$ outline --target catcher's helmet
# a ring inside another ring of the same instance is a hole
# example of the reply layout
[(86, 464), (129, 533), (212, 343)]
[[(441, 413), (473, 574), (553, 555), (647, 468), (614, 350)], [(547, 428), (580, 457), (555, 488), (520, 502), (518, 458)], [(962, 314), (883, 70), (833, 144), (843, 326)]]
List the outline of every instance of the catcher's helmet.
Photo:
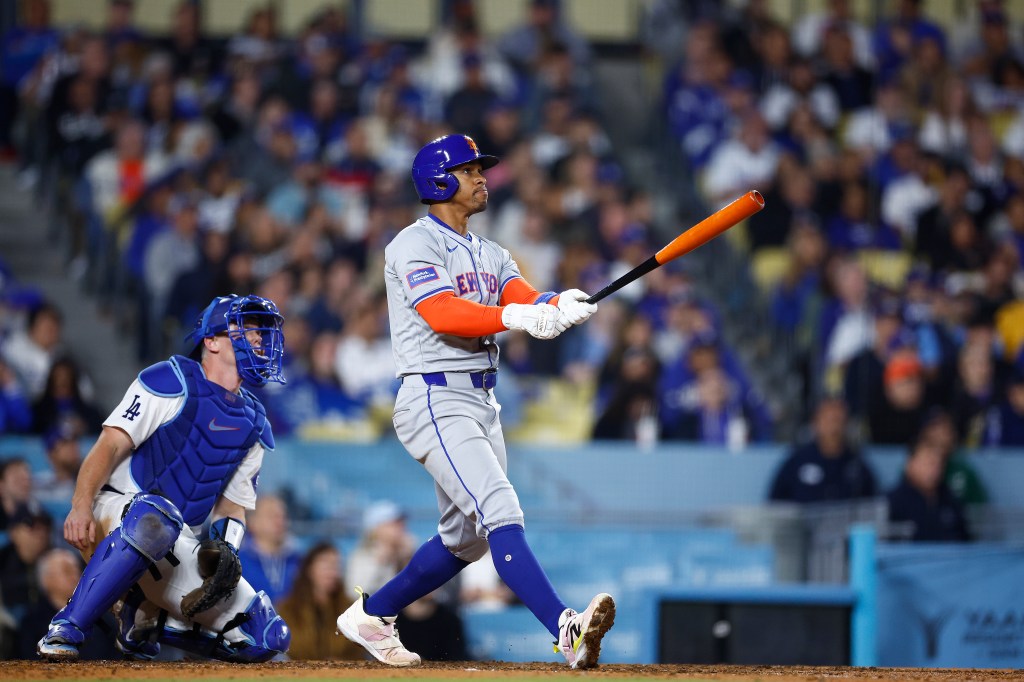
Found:
[(463, 135), (447, 135), (431, 141), (421, 148), (413, 160), (412, 175), (414, 185), (421, 202), (425, 204), (446, 201), (454, 196), (459, 186), (457, 178), (449, 172), (453, 168), (474, 161), (480, 162), (485, 170), (499, 163), (499, 159), (494, 156), (481, 154), (475, 142), (471, 137)]
[[(283, 318), (273, 301), (255, 295), (241, 296), (233, 294), (228, 296), (216, 297), (199, 315), (192, 329), (185, 338), (186, 343), (190, 344), (189, 357), (197, 361), (201, 359), (203, 339), (228, 332), (235, 355), (239, 375), (246, 383), (259, 387), (271, 382), (286, 383), (282, 370), (284, 336), (282, 330)], [(258, 347), (251, 344), (246, 336), (254, 331), (260, 334), (261, 341)], [(245, 333), (231, 331), (231, 325)]]

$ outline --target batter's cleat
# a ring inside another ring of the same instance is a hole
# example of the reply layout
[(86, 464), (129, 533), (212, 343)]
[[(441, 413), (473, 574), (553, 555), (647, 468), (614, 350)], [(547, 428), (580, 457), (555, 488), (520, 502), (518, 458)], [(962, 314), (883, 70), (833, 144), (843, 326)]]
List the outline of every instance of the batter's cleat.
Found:
[(78, 627), (65, 620), (58, 620), (50, 623), (47, 634), (37, 643), (37, 652), (42, 659), (57, 661), (77, 660), (79, 656), (79, 647), (84, 643), (85, 635)]
[(566, 609), (559, 618), (559, 638), (555, 645), (555, 652), (561, 652), (572, 669), (592, 668), (597, 665), (600, 654), (601, 640), (614, 623), (615, 605), (613, 598), (608, 593), (601, 593), (594, 597), (584, 612), (578, 613), (571, 609)]
[(153, 618), (146, 622), (145, 615), (139, 607), (143, 598), (141, 592), (136, 594), (130, 589), (125, 598), (113, 606), (118, 628), (115, 637), (115, 646), (126, 658), (137, 660), (153, 660), (159, 653), (161, 648), (159, 643), (151, 640), (157, 628), (157, 619)]
[(397, 616), (385, 617), (370, 615), (365, 612), (365, 603), (369, 596), (357, 587), (356, 591), (360, 596), (350, 607), (337, 618), (337, 632), (361, 646), (380, 662), (397, 667), (408, 667), (420, 665), (421, 660), (419, 655), (406, 649), (401, 643), (395, 623)]

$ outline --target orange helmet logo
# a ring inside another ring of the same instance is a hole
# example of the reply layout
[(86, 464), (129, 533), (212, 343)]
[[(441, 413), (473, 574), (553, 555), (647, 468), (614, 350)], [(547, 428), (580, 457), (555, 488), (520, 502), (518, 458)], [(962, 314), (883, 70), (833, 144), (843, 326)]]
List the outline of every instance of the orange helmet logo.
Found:
[(480, 153), (476, 143), (472, 138), (468, 136), (464, 136), (464, 138), (471, 149), (475, 155), (479, 157)]

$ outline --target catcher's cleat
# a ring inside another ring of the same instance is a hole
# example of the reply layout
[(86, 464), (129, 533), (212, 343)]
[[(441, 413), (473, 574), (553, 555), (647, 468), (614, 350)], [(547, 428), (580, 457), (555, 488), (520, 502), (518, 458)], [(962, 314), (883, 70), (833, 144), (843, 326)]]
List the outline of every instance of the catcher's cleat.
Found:
[(580, 669), (596, 667), (599, 657), (602, 638), (613, 625), (615, 614), (615, 604), (613, 599), (608, 593), (601, 593), (594, 597), (584, 612), (578, 613), (571, 609), (566, 609), (559, 618), (559, 637), (555, 645), (555, 652), (561, 652), (572, 669)]
[(364, 609), (365, 602), (368, 596), (357, 586), (356, 591), (360, 596), (350, 607), (337, 618), (337, 632), (366, 649), (375, 659), (388, 665), (399, 667), (407, 667), (419, 665), (421, 660), (419, 655), (406, 649), (401, 643), (395, 623), (397, 616), (384, 617), (367, 614)]
[(78, 627), (66, 620), (57, 620), (50, 623), (47, 634), (37, 643), (37, 652), (43, 660), (77, 660), (79, 656), (79, 647), (84, 643), (85, 635)]
[(144, 598), (137, 586), (130, 590), (124, 599), (115, 604), (114, 609), (118, 628), (115, 634), (115, 647), (127, 658), (137, 660), (151, 660), (159, 654), (161, 648), (159, 643), (152, 640), (157, 630), (157, 618), (147, 619), (143, 611), (139, 608)]

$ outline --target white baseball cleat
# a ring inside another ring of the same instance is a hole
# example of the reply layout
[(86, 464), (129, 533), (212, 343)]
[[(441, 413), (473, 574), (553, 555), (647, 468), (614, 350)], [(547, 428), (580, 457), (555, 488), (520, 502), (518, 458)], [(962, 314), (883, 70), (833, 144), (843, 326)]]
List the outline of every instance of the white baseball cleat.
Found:
[(598, 663), (602, 638), (613, 625), (615, 614), (615, 604), (613, 598), (608, 593), (601, 593), (594, 597), (584, 612), (578, 613), (571, 609), (566, 609), (559, 618), (559, 637), (554, 650), (563, 654), (572, 669), (582, 669), (595, 667)]
[(356, 591), (360, 596), (350, 607), (337, 618), (337, 632), (366, 649), (377, 660), (388, 665), (399, 667), (419, 666), (421, 660), (419, 655), (406, 649), (401, 643), (395, 623), (397, 616), (383, 617), (370, 615), (365, 612), (364, 605), (369, 595), (363, 593), (362, 589), (357, 587)]

